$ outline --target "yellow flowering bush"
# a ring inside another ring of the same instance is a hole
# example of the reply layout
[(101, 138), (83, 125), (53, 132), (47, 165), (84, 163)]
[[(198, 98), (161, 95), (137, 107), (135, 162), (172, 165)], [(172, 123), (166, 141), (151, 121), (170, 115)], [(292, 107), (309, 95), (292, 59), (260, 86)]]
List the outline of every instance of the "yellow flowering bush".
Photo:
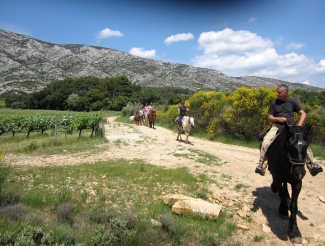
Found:
[(323, 114), (316, 114), (315, 112), (311, 112), (307, 114), (307, 116), (305, 124), (307, 126), (311, 126), (311, 132), (310, 137), (312, 141), (312, 142), (316, 142), (324, 144), (325, 142), (325, 115)]
[(255, 137), (262, 131), (269, 128), (270, 124), (267, 119), (268, 109), (271, 102), (275, 97), (275, 89), (269, 89), (262, 87), (256, 88), (252, 88), (242, 87), (233, 92), (232, 99), (233, 103), (232, 106), (227, 109), (225, 113), (225, 120), (229, 125), (229, 129), (230, 133), (235, 134), (242, 135), (243, 137), (251, 139)]
[(217, 135), (220, 129), (220, 123), (222, 122), (224, 109), (231, 104), (231, 99), (228, 95), (221, 92), (213, 91), (207, 92), (201, 91), (194, 94), (189, 100), (191, 106), (191, 110), (196, 118), (196, 127), (207, 132), (211, 138)]
[[(257, 139), (260, 132), (270, 129), (271, 124), (267, 118), (270, 103), (276, 98), (276, 88), (266, 88), (262, 87), (256, 88), (240, 87), (232, 93), (228, 92), (208, 91), (200, 91), (192, 95), (185, 103), (186, 106), (190, 106), (190, 110), (186, 115), (194, 115), (196, 127), (197, 131), (205, 131), (211, 140), (219, 134), (227, 134), (247, 139)], [(303, 107), (307, 113), (306, 125), (312, 125), (312, 141), (320, 143), (325, 143), (325, 115), (318, 105), (311, 106), (306, 102)], [(175, 119), (178, 115), (178, 109), (179, 105), (171, 105), (165, 113), (161, 112), (161, 116), (157, 114), (157, 117), (173, 124)], [(299, 122), (299, 114), (294, 114), (295, 122)]]

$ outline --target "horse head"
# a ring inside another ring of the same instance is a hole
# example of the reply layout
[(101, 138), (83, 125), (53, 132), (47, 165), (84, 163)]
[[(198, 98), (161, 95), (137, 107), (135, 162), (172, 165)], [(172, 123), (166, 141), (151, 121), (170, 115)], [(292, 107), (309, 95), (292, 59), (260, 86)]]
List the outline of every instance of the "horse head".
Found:
[(290, 173), (294, 176), (295, 179), (301, 180), (305, 176), (306, 172), (305, 167), (307, 156), (307, 150), (309, 143), (307, 137), (308, 131), (309, 133), (310, 128), (306, 129), (300, 126), (291, 126), (286, 123), (284, 125), (285, 132), (284, 143), (283, 147), (288, 159)]
[(151, 109), (148, 114), (148, 117), (149, 119), (154, 121), (156, 118), (156, 111), (152, 109)]
[(190, 116), (189, 119), (190, 123), (192, 128), (195, 128), (194, 116)]

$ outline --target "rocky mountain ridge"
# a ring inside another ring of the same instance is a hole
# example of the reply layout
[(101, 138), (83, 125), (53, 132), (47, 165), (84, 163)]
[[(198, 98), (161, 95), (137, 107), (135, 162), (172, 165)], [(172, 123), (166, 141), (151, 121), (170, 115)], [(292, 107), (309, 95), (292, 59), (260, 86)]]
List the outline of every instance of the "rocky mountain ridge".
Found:
[(94, 76), (100, 78), (120, 76), (125, 75), (134, 83), (144, 86), (157, 87), (172, 86), (184, 88), (188, 88), (192, 90), (207, 89), (215, 89), (223, 91), (230, 91), (242, 86), (255, 87), (261, 86), (268, 87), (274, 87), (282, 83), (288, 83), (292, 90), (300, 88), (308, 90), (318, 91), (323, 89), (297, 83), (291, 83), (279, 80), (267, 78), (250, 76), (240, 77), (230, 77), (217, 70), (201, 68), (187, 65), (142, 58), (120, 51), (108, 48), (77, 44), (59, 45), (35, 39), (31, 37), (3, 30), (0, 30), (0, 94), (9, 91), (23, 91), (28, 93), (42, 89), (48, 83), (54, 80), (60, 80), (68, 77), (75, 78), (87, 76)]

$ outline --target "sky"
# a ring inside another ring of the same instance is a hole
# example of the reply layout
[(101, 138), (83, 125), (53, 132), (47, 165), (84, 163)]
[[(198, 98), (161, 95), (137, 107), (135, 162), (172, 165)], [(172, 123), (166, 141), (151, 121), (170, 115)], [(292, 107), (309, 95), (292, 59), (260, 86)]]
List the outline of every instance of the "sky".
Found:
[(260, 76), (325, 88), (325, 0), (319, 0), (136, 0), (1, 0), (0, 7), (0, 29), (26, 35), (36, 39), (56, 44), (79, 44), (97, 46), (114, 49), (145, 58), (194, 66), (203, 68), (216, 69), (229, 76), (235, 77), (248, 76)]

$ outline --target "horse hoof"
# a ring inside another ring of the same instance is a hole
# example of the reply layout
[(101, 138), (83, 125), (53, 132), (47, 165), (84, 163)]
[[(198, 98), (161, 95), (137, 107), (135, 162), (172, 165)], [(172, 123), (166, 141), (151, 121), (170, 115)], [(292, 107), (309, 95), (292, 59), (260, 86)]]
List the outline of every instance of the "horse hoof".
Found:
[(301, 237), (293, 237), (295, 238), (290, 238), (291, 243), (298, 244), (302, 244), (302, 240)]
[(273, 182), (271, 185), (271, 190), (273, 193), (277, 193), (278, 192), (278, 188)]

